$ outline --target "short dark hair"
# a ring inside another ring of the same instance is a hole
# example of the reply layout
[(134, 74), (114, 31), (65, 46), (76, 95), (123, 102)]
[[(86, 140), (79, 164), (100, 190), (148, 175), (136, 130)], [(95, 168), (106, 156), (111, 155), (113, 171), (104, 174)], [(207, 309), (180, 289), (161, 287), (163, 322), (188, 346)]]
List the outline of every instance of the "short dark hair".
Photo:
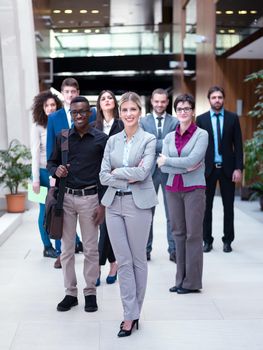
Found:
[(61, 92), (66, 86), (75, 87), (78, 91), (79, 89), (79, 85), (76, 79), (69, 77), (71, 78), (67, 78), (62, 81), (61, 88)]
[(165, 95), (168, 99), (169, 97), (169, 96), (166, 90), (161, 88), (159, 88), (155, 89), (152, 93), (151, 98), (153, 98), (155, 94)]
[(221, 87), (216, 85), (211, 87), (210, 87), (207, 94), (207, 98), (210, 99), (210, 95), (215, 92), (219, 92), (218, 91), (222, 93), (222, 94), (225, 99), (225, 92), (223, 88), (224, 87)]
[(189, 94), (185, 93), (187, 94), (182, 94), (176, 97), (176, 98), (173, 105), (175, 112), (178, 104), (178, 103), (183, 102), (188, 102), (193, 110), (194, 108), (195, 110), (195, 101), (194, 97), (190, 94)]
[(89, 102), (87, 98), (83, 96), (77, 96), (71, 100), (70, 106), (74, 103), (83, 102), (87, 104), (89, 109), (90, 107), (90, 106)]

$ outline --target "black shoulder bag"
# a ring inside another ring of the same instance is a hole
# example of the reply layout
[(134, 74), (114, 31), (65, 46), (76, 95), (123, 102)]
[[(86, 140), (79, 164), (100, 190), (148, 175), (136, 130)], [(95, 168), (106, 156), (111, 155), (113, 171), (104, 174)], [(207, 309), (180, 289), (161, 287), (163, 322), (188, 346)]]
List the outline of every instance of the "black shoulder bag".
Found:
[[(64, 214), (63, 207), (64, 193), (65, 195), (66, 177), (60, 179), (58, 187), (51, 187), (49, 188), (45, 203), (45, 208), (44, 227), (48, 234), (50, 238), (58, 240), (62, 238), (63, 226), (63, 218)], [(62, 165), (66, 165), (68, 158), (68, 152), (69, 148), (68, 145), (69, 129), (63, 129), (62, 132), (61, 146), (62, 160)]]

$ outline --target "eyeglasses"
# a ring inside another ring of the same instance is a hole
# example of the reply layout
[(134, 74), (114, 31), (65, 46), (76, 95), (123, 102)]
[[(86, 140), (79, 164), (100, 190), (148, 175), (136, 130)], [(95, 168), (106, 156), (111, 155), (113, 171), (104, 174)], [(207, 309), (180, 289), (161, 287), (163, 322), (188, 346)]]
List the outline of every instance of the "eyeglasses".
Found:
[(83, 117), (87, 116), (87, 114), (91, 111), (87, 110), (82, 110), (78, 111), (72, 110), (74, 111), (70, 111), (70, 113), (72, 117), (72, 118), (76, 118), (78, 114)]
[(191, 110), (193, 109), (190, 107), (186, 107), (184, 108), (178, 108), (176, 109), (176, 113), (179, 113), (186, 112), (186, 113), (190, 111)]

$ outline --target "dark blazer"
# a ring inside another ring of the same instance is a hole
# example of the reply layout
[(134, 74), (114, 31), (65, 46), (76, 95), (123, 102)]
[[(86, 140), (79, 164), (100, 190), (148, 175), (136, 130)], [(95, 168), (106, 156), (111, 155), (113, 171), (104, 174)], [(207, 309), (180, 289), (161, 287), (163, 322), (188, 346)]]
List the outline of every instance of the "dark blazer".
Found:
[[(68, 121), (66, 113), (64, 108), (62, 108), (57, 111), (53, 113), (48, 117), (47, 129), (47, 133), (46, 152), (47, 160), (49, 159), (52, 153), (56, 138), (59, 132), (63, 129), (68, 129), (71, 127), (68, 123)], [(94, 121), (94, 118), (96, 118), (96, 110), (93, 106), (93, 108), (91, 108), (92, 114), (89, 119), (90, 123)]]
[[(110, 130), (109, 137), (118, 133), (124, 129), (124, 125), (121, 119), (114, 119), (114, 121)], [(97, 130), (98, 129), (102, 131), (103, 131), (103, 125), (99, 125), (101, 126), (97, 126)], [(94, 120), (91, 124), (91, 126), (95, 127), (95, 122)]]
[[(243, 170), (243, 150), (241, 130), (238, 115), (226, 110), (224, 110), (223, 134), (222, 135), (222, 151), (223, 171), (227, 177), (231, 178), (234, 170), (237, 169)], [(201, 128), (207, 131), (209, 135), (209, 141), (207, 151), (206, 150), (205, 163), (206, 168), (205, 171), (205, 176), (208, 177), (211, 173), (214, 167), (214, 141), (212, 125), (211, 120), (210, 111), (198, 116), (196, 120), (196, 124)]]

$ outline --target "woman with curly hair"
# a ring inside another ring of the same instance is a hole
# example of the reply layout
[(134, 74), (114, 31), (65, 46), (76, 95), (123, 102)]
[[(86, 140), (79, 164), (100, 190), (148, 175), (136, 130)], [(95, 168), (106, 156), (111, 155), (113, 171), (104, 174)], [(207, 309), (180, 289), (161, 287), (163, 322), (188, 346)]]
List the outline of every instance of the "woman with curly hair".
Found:
[[(49, 176), (48, 171), (46, 168), (46, 136), (47, 130), (46, 130), (48, 118), (49, 115), (58, 109), (62, 108), (62, 104), (58, 97), (49, 91), (44, 91), (35, 96), (32, 107), (33, 123), (31, 133), (31, 142), (32, 164), (32, 186), (35, 193), (40, 193), (40, 186), (49, 187)], [(38, 224), (42, 242), (44, 246), (43, 255), (44, 257), (57, 258), (57, 254), (56, 249), (54, 249), (47, 233), (43, 226), (45, 210), (45, 204), (40, 203), (40, 208), (38, 220)]]
[[(93, 126), (107, 134), (110, 138), (113, 134), (114, 135), (123, 130), (124, 126), (122, 121), (119, 119), (119, 115), (118, 106), (117, 100), (113, 92), (109, 90), (104, 90), (100, 92), (98, 97), (96, 109), (97, 109), (96, 120), (93, 124)], [(100, 266), (104, 266), (107, 260), (108, 260), (110, 264), (110, 270), (108, 275), (106, 279), (106, 284), (112, 284), (116, 281), (117, 277), (117, 266), (115, 257), (112, 248), (108, 234), (106, 223), (105, 219), (104, 221), (100, 226), (100, 234), (98, 250), (99, 250), (99, 262)], [(97, 280), (96, 285), (99, 286), (100, 284), (100, 275)]]

